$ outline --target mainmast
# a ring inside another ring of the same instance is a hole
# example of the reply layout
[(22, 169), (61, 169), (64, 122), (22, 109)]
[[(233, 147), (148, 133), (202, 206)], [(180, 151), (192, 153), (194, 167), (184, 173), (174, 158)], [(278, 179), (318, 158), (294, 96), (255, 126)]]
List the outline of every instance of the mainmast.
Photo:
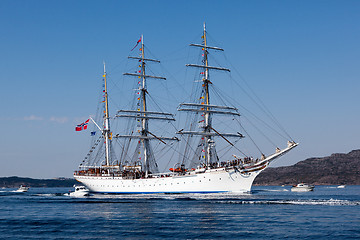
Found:
[(119, 110), (117, 117), (135, 118), (141, 122), (141, 128), (138, 136), (130, 135), (116, 135), (115, 138), (132, 138), (139, 139), (139, 143), (141, 142), (144, 152), (145, 177), (148, 177), (149, 173), (150, 165), (150, 158), (153, 157), (150, 142), (150, 140), (157, 140), (165, 144), (167, 144), (162, 140), (178, 140), (177, 138), (159, 137), (155, 135), (149, 131), (149, 119), (171, 121), (175, 120), (172, 114), (160, 112), (148, 111), (147, 100), (147, 79), (149, 78), (166, 80), (166, 78), (157, 76), (146, 75), (146, 62), (152, 62), (161, 63), (158, 60), (145, 58), (144, 43), (144, 39), (141, 35), (141, 52), (140, 57), (129, 57), (127, 58), (139, 60), (140, 65), (140, 69), (139, 73), (124, 73), (124, 75), (135, 76), (141, 79), (141, 83), (139, 80), (139, 89), (138, 89), (140, 97), (138, 99), (140, 103), (139, 107), (136, 111), (132, 110)]
[[(203, 42), (204, 46), (203, 51), (204, 58), (203, 61), (205, 65), (204, 72), (204, 78), (202, 79), (206, 105), (210, 105), (209, 86), (209, 77), (208, 60), (207, 44), (206, 33), (206, 27), (204, 22), (203, 37)], [(212, 137), (210, 136), (206, 136), (205, 134), (204, 139), (205, 157), (205, 161), (208, 166), (209, 165), (211, 160), (211, 147)], [(204, 113), (204, 124), (205, 122), (204, 131), (206, 133), (210, 133), (211, 129), (211, 114), (212, 113), (208, 112), (210, 110), (207, 106), (206, 110), (207, 112)]]
[(109, 112), (108, 100), (107, 83), (107, 75), (106, 71), (105, 62), (104, 63), (104, 75), (103, 73), (104, 81), (104, 100), (105, 104), (104, 119), (104, 128), (103, 132), (105, 140), (105, 154), (106, 166), (109, 166), (110, 160), (111, 133), (110, 132)]

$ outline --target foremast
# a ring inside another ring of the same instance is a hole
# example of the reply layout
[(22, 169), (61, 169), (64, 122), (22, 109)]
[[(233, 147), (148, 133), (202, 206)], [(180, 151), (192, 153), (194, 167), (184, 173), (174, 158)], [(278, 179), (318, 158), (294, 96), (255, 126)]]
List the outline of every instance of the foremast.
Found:
[(145, 177), (148, 177), (149, 171), (149, 163), (150, 145), (148, 137), (147, 139), (148, 133), (148, 127), (147, 108), (147, 103), (146, 98), (147, 88), (145, 72), (145, 64), (144, 39), (142, 34), (141, 39), (141, 65), (142, 83), (142, 87), (139, 89), (141, 93), (141, 99), (142, 105), (143, 117), (141, 120), (142, 124), (141, 135), (143, 137), (144, 155), (145, 173)]
[(217, 70), (230, 72), (230, 70), (226, 68), (217, 67), (213, 66), (209, 66), (209, 62), (208, 58), (209, 50), (213, 50), (224, 51), (223, 49), (216, 47), (208, 46), (207, 41), (207, 35), (205, 23), (204, 24), (202, 39), (202, 44), (190, 44), (190, 46), (198, 47), (202, 48), (203, 55), (202, 65), (192, 64), (188, 64), (185, 66), (196, 67), (202, 69), (201, 75), (203, 75), (202, 82), (202, 93), (200, 99), (201, 100), (199, 104), (195, 103), (181, 103), (178, 109), (180, 111), (188, 111), (193, 112), (202, 113), (203, 119), (201, 122), (205, 122), (200, 132), (194, 131), (181, 131), (177, 133), (181, 134), (198, 135), (202, 136), (201, 141), (204, 147), (203, 151), (204, 153), (206, 169), (210, 166), (214, 157), (216, 160), (216, 152), (215, 147), (214, 136), (218, 136), (222, 138), (230, 144), (233, 145), (226, 137), (234, 137), (241, 138), (244, 136), (239, 133), (235, 134), (229, 133), (220, 133), (213, 128), (212, 123), (212, 115), (215, 114), (236, 115), (239, 116), (237, 109), (233, 107), (225, 106), (212, 105), (210, 102), (210, 93), (209, 88), (211, 84), (209, 70)]

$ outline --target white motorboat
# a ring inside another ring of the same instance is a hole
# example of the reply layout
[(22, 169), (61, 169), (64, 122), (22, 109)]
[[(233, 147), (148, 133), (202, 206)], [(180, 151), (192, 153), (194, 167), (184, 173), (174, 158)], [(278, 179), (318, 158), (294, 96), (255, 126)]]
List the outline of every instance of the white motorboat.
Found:
[(292, 192), (306, 192), (313, 191), (314, 189), (314, 185), (309, 185), (304, 183), (300, 183), (298, 184), (293, 186), (291, 189)]
[(29, 188), (29, 187), (24, 185), (20, 185), (20, 187), (15, 191), (18, 192), (27, 192)]
[(345, 188), (345, 185), (340, 185), (336, 188)]
[(78, 186), (74, 185), (74, 192), (69, 192), (68, 195), (72, 197), (85, 197), (90, 196), (89, 189), (88, 189), (84, 186)]

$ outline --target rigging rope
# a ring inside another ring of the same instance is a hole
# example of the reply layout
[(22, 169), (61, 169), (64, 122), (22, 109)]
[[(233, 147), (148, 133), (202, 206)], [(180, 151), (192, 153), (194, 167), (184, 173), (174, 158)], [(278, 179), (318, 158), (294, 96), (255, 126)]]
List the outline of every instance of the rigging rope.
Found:
[(231, 66), (235, 71), (243, 82), (245, 83), (248, 88), (258, 101), (258, 102), (249, 94), (245, 91), (238, 82), (234, 80), (235, 84), (242, 89), (249, 98), (269, 117), (270, 121), (271, 120), (284, 132), (291, 141), (293, 141), (292, 137), (291, 137), (285, 129), (275, 117), (264, 103), (257, 95), (252, 89), (244, 78), (238, 71), (235, 67), (235, 66), (231, 64), (232, 63), (228, 61), (226, 56), (224, 53), (224, 56), (226, 60)]

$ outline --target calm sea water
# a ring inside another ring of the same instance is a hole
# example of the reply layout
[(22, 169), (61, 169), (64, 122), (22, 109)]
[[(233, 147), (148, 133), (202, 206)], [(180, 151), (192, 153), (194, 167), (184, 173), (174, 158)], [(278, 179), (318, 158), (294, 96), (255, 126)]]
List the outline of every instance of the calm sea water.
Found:
[(254, 187), (252, 194), (185, 194), (169, 195), (161, 194), (139, 195), (96, 195), (85, 198), (73, 198), (62, 195), (72, 189), (68, 188), (32, 188), (26, 193), (17, 193), (12, 189), (0, 189), (0, 239), (7, 239), (184, 239), (316, 239), (360, 239), (360, 186), (347, 186), (343, 189), (339, 189), (334, 186), (317, 186), (314, 192), (300, 193), (294, 193), (290, 191), (290, 187)]

